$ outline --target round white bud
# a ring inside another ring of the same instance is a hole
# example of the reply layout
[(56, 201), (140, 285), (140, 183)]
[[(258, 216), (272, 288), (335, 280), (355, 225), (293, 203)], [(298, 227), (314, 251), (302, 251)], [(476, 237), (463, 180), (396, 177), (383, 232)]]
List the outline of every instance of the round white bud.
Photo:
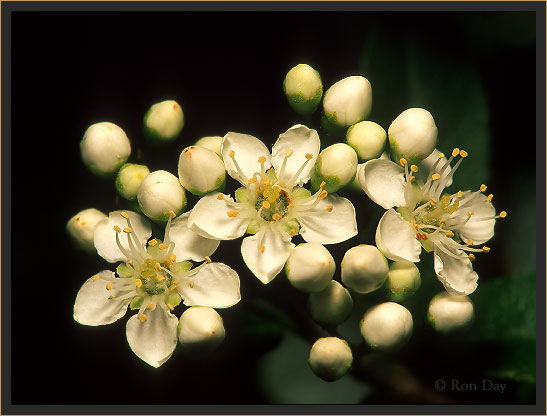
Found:
[(168, 100), (152, 105), (144, 117), (144, 131), (147, 137), (158, 142), (167, 142), (173, 140), (178, 137), (184, 125), (184, 115), (181, 107), (176, 101)]
[(80, 144), (80, 150), (82, 159), (85, 165), (94, 173), (100, 176), (106, 176), (117, 172), (121, 165), (125, 164), (131, 153), (131, 147), (129, 139), (123, 130), (115, 124), (108, 122), (101, 122), (92, 125), (87, 129)]
[(387, 302), (375, 306), (367, 310), (361, 322), (361, 333), (367, 344), (373, 348), (388, 350), (397, 348), (403, 345), (410, 337), (413, 327), (413, 323), (412, 316), (406, 308), (399, 304), (392, 302)]
[(351, 313), (353, 306), (353, 300), (348, 290), (335, 280), (331, 280), (328, 286), (324, 290), (310, 294), (307, 305), (311, 316), (316, 322), (325, 327), (334, 327), (347, 320)]
[(384, 283), (387, 277), (389, 269), (387, 260), (375, 246), (362, 244), (348, 250), (344, 256), (341, 265), (341, 278), (344, 285), (355, 292), (364, 294), (369, 293), (381, 287)]
[(327, 192), (331, 193), (336, 191), (352, 182), (355, 177), (357, 169), (358, 161), (357, 155), (353, 148), (343, 143), (336, 143), (322, 150), (318, 156), (311, 176), (312, 188), (318, 189), (323, 180), (326, 184), (324, 188)]
[(334, 381), (344, 376), (351, 367), (353, 359), (351, 350), (346, 341), (336, 337), (319, 338), (313, 345), (310, 351), (309, 360), (309, 364), (312, 370), (317, 376), (326, 381)]
[(118, 171), (115, 184), (118, 191), (125, 199), (132, 200), (136, 200), (138, 190), (142, 181), (150, 172), (147, 166), (138, 164), (126, 163)]
[(108, 217), (105, 213), (93, 208), (80, 211), (67, 222), (66, 229), (68, 233), (77, 245), (86, 251), (91, 252), (95, 251), (94, 240), (94, 231), (97, 224)]
[(370, 113), (372, 102), (372, 91), (370, 82), (365, 78), (361, 76), (351, 76), (337, 82), (328, 89), (324, 96), (323, 105), (324, 112), (329, 122), (335, 125), (343, 127), (348, 127), (366, 118)]
[(407, 159), (409, 164), (416, 164), (430, 155), (433, 151), (437, 143), (437, 128), (431, 113), (424, 109), (420, 108), (411, 108), (402, 112), (391, 124), (388, 131), (389, 142), (392, 160), (399, 161), (401, 157)]
[(181, 153), (178, 166), (178, 172), (180, 183), (191, 193), (198, 196), (202, 196), (213, 191), (221, 189), (225, 184), (225, 177), (226, 175), (225, 166), (221, 158), (213, 151), (207, 148), (196, 146), (191, 146), (184, 149)]
[(284, 80), (283, 88), (289, 103), (293, 110), (300, 114), (305, 115), (313, 113), (317, 108), (321, 100), (323, 88), (320, 76), (318, 72), (310, 66), (306, 64), (299, 64), (292, 68), (287, 74)]
[(215, 152), (217, 154), (222, 158), (221, 147), (223, 137), (219, 136), (206, 136), (196, 141), (195, 146), (199, 146), (204, 147)]
[(376, 123), (371, 121), (362, 121), (353, 125), (348, 129), (346, 137), (347, 142), (355, 151), (360, 159), (366, 161), (380, 157), (384, 151), (387, 139), (387, 135), (384, 129)]
[(336, 266), (333, 258), (329, 251), (322, 245), (317, 243), (302, 243), (293, 249), (285, 265), (285, 273), (290, 283), (297, 289), (306, 292), (317, 292), (326, 288), (331, 280), (334, 274)]
[(209, 352), (214, 350), (221, 344), (225, 337), (225, 331), (222, 318), (214, 309), (209, 307), (193, 306), (188, 309), (181, 315), (178, 326), (178, 340), (185, 349), (196, 352)]
[(467, 296), (454, 296), (445, 292), (437, 295), (431, 300), (428, 310), (428, 320), (436, 331), (443, 333), (448, 333), (465, 327), (472, 322), (474, 314), (473, 304)]
[(386, 288), (388, 289), (390, 298), (395, 301), (402, 301), (416, 292), (421, 283), (420, 273), (419, 270), (415, 264), (411, 262), (394, 262), (390, 264), (388, 275), (386, 282)]
[(186, 194), (177, 177), (167, 171), (159, 170), (148, 174), (142, 181), (137, 194), (137, 198), (141, 209), (144, 214), (153, 220), (166, 221), (170, 215), (171, 210), (177, 215), (181, 213), (186, 203)]

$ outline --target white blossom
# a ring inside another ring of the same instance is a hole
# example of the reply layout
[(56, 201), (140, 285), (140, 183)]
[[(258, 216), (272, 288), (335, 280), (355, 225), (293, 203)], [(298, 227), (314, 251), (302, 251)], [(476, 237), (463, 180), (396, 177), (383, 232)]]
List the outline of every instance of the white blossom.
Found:
[(316, 292), (321, 291), (327, 287), (332, 279), (335, 271), (336, 266), (333, 258), (329, 251), (322, 245), (317, 243), (303, 243), (294, 248), (287, 261), (285, 268), (285, 272), (290, 283), (296, 288), (305, 292)]
[(361, 333), (367, 344), (374, 348), (385, 350), (392, 350), (400, 347), (410, 338), (413, 327), (413, 323), (412, 316), (408, 310), (400, 304), (392, 302), (387, 302), (374, 306), (367, 310), (361, 322)]
[(335, 125), (343, 127), (348, 127), (364, 119), (369, 115), (372, 105), (372, 90), (370, 82), (365, 78), (361, 76), (350, 76), (337, 82), (328, 89), (324, 95), (323, 106), (324, 112), (328, 120)]
[(184, 125), (184, 116), (181, 106), (175, 101), (171, 100), (167, 100), (162, 102), (152, 105), (145, 115), (144, 120), (144, 127), (147, 137), (158, 142), (166, 142), (171, 141), (178, 137)]
[(80, 144), (80, 150), (82, 159), (85, 165), (94, 173), (100, 176), (105, 176), (113, 174), (126, 162), (131, 153), (131, 147), (129, 139), (123, 130), (118, 126), (109, 122), (101, 122), (92, 125), (87, 129)]
[(353, 360), (353, 356), (351, 350), (346, 341), (336, 337), (319, 338), (312, 346), (309, 357), (309, 365), (315, 374), (326, 381), (334, 381), (346, 374), (351, 367)]
[(432, 153), (435, 148), (437, 141), (437, 129), (433, 117), (427, 110), (420, 108), (411, 108), (402, 112), (391, 124), (388, 130), (389, 143), (392, 157), (396, 160), (404, 158), (411, 163), (418, 163)]
[(154, 220), (165, 221), (170, 217), (170, 211), (174, 211), (176, 215), (181, 213), (186, 204), (186, 192), (180, 183), (178, 178), (169, 172), (163, 170), (159, 170), (151, 173), (144, 178), (138, 190), (137, 197), (140, 208), (145, 215)]
[(191, 146), (184, 149), (180, 154), (178, 168), (179, 181), (186, 190), (195, 195), (202, 196), (208, 193), (221, 189), (225, 184), (225, 169), (223, 160), (213, 151), (207, 148), (199, 146)]

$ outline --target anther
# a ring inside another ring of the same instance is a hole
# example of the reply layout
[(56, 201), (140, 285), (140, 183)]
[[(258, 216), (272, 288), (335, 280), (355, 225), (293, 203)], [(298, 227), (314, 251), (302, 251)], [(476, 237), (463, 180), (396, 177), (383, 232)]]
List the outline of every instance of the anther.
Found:
[(172, 312), (174, 309), (174, 308), (170, 303), (166, 303), (166, 305)]
[(269, 209), (271, 206), (271, 204), (267, 201), (263, 201), (262, 204), (264, 208)]
[(211, 263), (212, 261), (210, 257), (209, 256), (205, 256), (204, 259), (207, 263)]
[(165, 279), (165, 278), (166, 277), (161, 274), (157, 274), (156, 277), (157, 281), (160, 282)]
[(505, 218), (507, 216), (507, 212), (505, 211), (502, 211), (502, 213), (501, 211), (499, 215), (501, 218)]
[(439, 159), (444, 157), (445, 155), (442, 153), (440, 153), (437, 155)]
[(149, 243), (148, 242), (149, 246), (153, 247), (158, 244), (158, 241), (156, 239), (152, 239)]
[(468, 215), (469, 217), (475, 214), (471, 211), (468, 211), (467, 213), (467, 217)]
[(410, 180), (411, 184), (413, 181), (414, 183), (416, 179), (415, 176), (410, 176)]
[(286, 207), (289, 208), (294, 208), (294, 205), (292, 203), (288, 203), (290, 204)]
[(265, 246), (264, 245), (260, 245), (259, 247), (259, 251), (262, 253), (264, 253), (265, 249)]
[(147, 321), (147, 316), (144, 314), (140, 314), (139, 316), (139, 320), (144, 323), (145, 322)]
[(276, 213), (275, 212), (272, 216), (273, 219), (277, 221), (281, 219), (282, 218), (281, 215), (280, 215)]
[(175, 218), (176, 216), (175, 212), (172, 210), (171, 211), (170, 209), (169, 214), (171, 217), (171, 218)]
[(488, 187), (484, 184), (481, 184), (480, 188), (479, 188), (481, 192), (485, 192), (487, 188)]
[(411, 171), (414, 172), (418, 172), (418, 166), (416, 165), (411, 165), (410, 168)]
[(139, 289), (142, 285), (143, 284), (141, 280), (140, 279), (136, 279), (135, 284), (136, 282), (137, 287), (139, 287)]
[(167, 245), (166, 245), (162, 243), (160, 243), (159, 246), (160, 250), (165, 250), (167, 249)]
[(419, 242), (421, 239), (422, 235), (420, 233), (416, 233), (416, 238)]
[(482, 250), (487, 253), (490, 252), (490, 247), (484, 246), (483, 245)]
[(128, 215), (127, 212), (123, 211), (119, 214), (123, 217), (123, 218), (128, 219)]
[(307, 153), (306, 152), (305, 157), (307, 160), (311, 160), (313, 158), (313, 154), (311, 153)]
[(464, 150), (460, 150), (460, 152), (459, 153), (462, 158), (466, 158), (468, 155), (468, 153)]
[(121, 228), (117, 225), (114, 225), (113, 228), (117, 233), (120, 233), (121, 232)]
[[(253, 177), (249, 179), (248, 182), (250, 184), (258, 182), (256, 181), (258, 180), (254, 177)], [(219, 199), (221, 199), (220, 197)]]
[(446, 231), (446, 236), (450, 238), (453, 237), (454, 237), (454, 233), (452, 231), (448, 231), (447, 233)]
[(194, 282), (192, 281), (189, 282), (189, 287), (192, 288), (194, 287)]
[(258, 162), (260, 163), (264, 163), (266, 162), (266, 158), (263, 156), (262, 156), (258, 158)]
[(319, 187), (320, 189), (325, 188), (323, 187), (327, 184), (326, 183), (325, 181), (322, 181)]
[(267, 178), (263, 178), (261, 181), (262, 184), (264, 185), (268, 185), (270, 181), (269, 178), (265, 177)]
[(457, 196), (461, 198), (463, 195), (463, 193), (460, 189), (457, 193)]
[(452, 155), (454, 157), (456, 157), (460, 152), (459, 148), (455, 148), (454, 150), (453, 148)]
[(405, 158), (401, 158), (400, 161), (399, 161), (402, 166), (406, 166), (407, 164), (407, 160)]
[(328, 205), (326, 208), (326, 209), (328, 212), (332, 212), (333, 211), (333, 207), (332, 205)]
[(229, 156), (230, 158), (234, 158), (235, 154), (235, 151), (234, 150), (230, 150), (229, 152)]
[(222, 193), (218, 193), (217, 198), (219, 200), (223, 200), (224, 196)]
[(293, 150), (291, 149), (289, 149), (284, 152), (285, 157), (287, 157), (287, 158), (291, 156), (293, 154)]
[(231, 210), (227, 212), (227, 216), (231, 218), (236, 218), (239, 213), (239, 212), (235, 210)]
[(109, 283), (106, 285), (106, 289), (108, 290), (112, 290), (113, 289), (113, 285)]
[(439, 223), (441, 225), (445, 224), (446, 223), (446, 219), (443, 217), (444, 218), (440, 218)]
[(158, 262), (156, 262), (154, 266), (154, 268), (158, 271), (162, 270), (161, 269), (161, 264)]
[(432, 175), (432, 180), (434, 181), (440, 179), (441, 175), (440, 177), (440, 174), (436, 173)]
[(149, 303), (147, 307), (148, 310), (152, 310), (154, 308), (154, 304), (153, 303)]
[(468, 239), (467, 244), (470, 245), (474, 245), (474, 243), (472, 239)]
[(327, 197), (328, 193), (326, 190), (324, 190), (320, 193), (319, 198), (322, 199), (323, 199)]
[(468, 257), (471, 261), (475, 260), (475, 255), (473, 253), (469, 253), (468, 256)]
[(94, 275), (96, 276), (93, 276), (92, 280), (95, 281), (99, 279), (100, 278), (99, 275)]
[(487, 201), (490, 202), (491, 202), (493, 198), (493, 194), (489, 194), (487, 198)]
[(435, 198), (430, 198), (430, 201), (434, 204), (435, 204), (439, 201)]
[(170, 261), (174, 263), (176, 260), (176, 255), (172, 254), (170, 256)]
[(132, 232), (132, 229), (129, 227), (127, 227), (123, 229), (124, 232), (128, 234)]

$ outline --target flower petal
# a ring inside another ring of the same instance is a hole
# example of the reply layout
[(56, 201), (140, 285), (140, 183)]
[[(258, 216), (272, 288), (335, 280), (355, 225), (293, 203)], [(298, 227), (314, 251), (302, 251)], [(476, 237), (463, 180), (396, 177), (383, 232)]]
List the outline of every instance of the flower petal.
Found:
[(448, 293), (457, 296), (470, 295), (477, 287), (477, 283), (478, 277), (477, 273), (473, 270), (471, 262), (466, 255), (462, 253), (462, 258), (454, 258), (436, 246), (434, 250), (434, 268), (438, 278), (443, 284)]
[[(266, 157), (265, 170), (271, 166), (270, 158), (271, 158), (269, 151), (262, 141), (251, 135), (229, 132), (224, 137), (222, 142), (221, 151), (228, 174), (246, 187), (248, 179), (252, 177), (255, 172), (261, 172), (261, 166), (258, 160), (261, 157)], [(234, 152), (234, 158), (245, 176), (243, 179), (234, 163), (234, 160), (229, 156), (232, 149)]]
[(238, 211), (228, 204), (227, 201), (234, 201), (229, 195), (223, 195), (225, 199), (219, 200), (218, 197), (219, 194), (213, 193), (203, 197), (196, 203), (189, 216), (187, 221), (187, 225), (190, 229), (203, 237), (222, 240), (228, 240), (238, 238), (244, 234), (250, 221), (249, 218), (239, 215), (231, 217), (226, 214), (230, 211)]
[(261, 244), (264, 248), (263, 253), (259, 249), (259, 238), (260, 232), (243, 240), (241, 249), (243, 258), (247, 266), (260, 281), (265, 284), (269, 283), (283, 268), (294, 246), (290, 241), (286, 241), (282, 232), (276, 230), (268, 227), (264, 233)]
[(241, 298), (240, 291), (240, 283), (238, 274), (231, 268), (225, 264), (213, 262), (203, 265), (195, 274), (191, 274), (177, 279), (177, 287), (180, 294), (184, 300), (184, 304), (188, 306), (206, 306), (216, 308), (224, 308), (229, 307), (239, 302)]
[(121, 292), (114, 290), (107, 290), (106, 286), (108, 282), (102, 279), (102, 277), (111, 277), (113, 272), (106, 270), (98, 273), (99, 279), (92, 277), (85, 282), (78, 292), (74, 306), (74, 320), (81, 324), (93, 326), (103, 325), (112, 323), (124, 316), (131, 299), (126, 299), (120, 300), (108, 298), (113, 295), (116, 296)]
[[(347, 199), (334, 194), (330, 194), (324, 199), (320, 201), (313, 211), (319, 211), (315, 214), (307, 216), (300, 219), (301, 227), (300, 233), (305, 241), (322, 244), (336, 244), (348, 240), (357, 234), (357, 227), (355, 209), (352, 203)], [(332, 210), (326, 208), (332, 206)]]
[[(473, 204), (464, 209), (474, 212), (467, 223), (457, 229), (461, 239), (465, 241), (470, 239), (473, 240), (473, 244), (482, 244), (492, 238), (494, 234), (495, 218), (495, 207), (488, 201), (486, 196), (482, 194), (475, 194), (473, 198)], [(466, 194), (473, 194), (470, 191), (466, 191), (460, 204), (463, 204), (466, 198)], [(480, 220), (483, 218), (492, 218), (487, 220)]]
[(359, 182), (362, 188), (372, 201), (387, 209), (397, 206), (406, 206), (404, 195), (404, 169), (391, 161), (380, 159), (374, 159), (365, 163), (364, 167), (359, 172)]
[(207, 238), (201, 236), (188, 228), (188, 218), (191, 212), (190, 210), (174, 220), (171, 224), (169, 235), (169, 239), (176, 244), (172, 253), (177, 256), (178, 261), (186, 260), (203, 261), (205, 257), (214, 253), (220, 244), (219, 240)]
[(415, 237), (416, 233), (415, 229), (393, 209), (389, 209), (381, 218), (378, 225), (375, 238), (377, 247), (389, 260), (397, 261), (418, 262), (421, 249), (421, 245)]
[[(295, 185), (300, 185), (306, 183), (310, 178), (310, 174), (315, 164), (320, 148), (320, 140), (317, 131), (309, 128), (303, 125), (295, 125), (279, 136), (273, 147), (271, 162), (275, 169), (277, 175), (279, 176), (284, 159), (285, 160), (285, 151), (292, 151), (291, 156), (287, 160), (284, 172), (284, 178), (278, 178), (282, 183), (291, 187)], [(295, 180), (295, 183), (289, 183), (304, 163), (307, 161), (306, 154), (311, 154), (313, 157), (307, 163), (305, 167)]]
[[(117, 226), (122, 229), (128, 227), (127, 220), (121, 216), (121, 211), (115, 211), (110, 213), (108, 218), (97, 224), (94, 234), (94, 243), (99, 255), (109, 262), (113, 263), (119, 261), (128, 260), (116, 243), (116, 232), (112, 227)], [(128, 215), (134, 233), (138, 238), (143, 246), (152, 234), (149, 222), (143, 216), (131, 211), (125, 211)], [(129, 250), (128, 238), (129, 234), (119, 234), (120, 243), (124, 249)]]
[(138, 315), (134, 315), (128, 320), (126, 328), (126, 335), (130, 347), (137, 356), (148, 364), (156, 368), (160, 366), (170, 358), (177, 344), (177, 330), (178, 320), (176, 316), (168, 312), (157, 306), (154, 310), (146, 312), (147, 319), (145, 322), (141, 322)]
[[(441, 152), (436, 148), (430, 155), (420, 162), (418, 172), (414, 175), (425, 183), (429, 174), (439, 173), (442, 167), (444, 167), (448, 160), (444, 156), (440, 158), (441, 160), (437, 165), (437, 167), (432, 171), (433, 166), (438, 159)], [(443, 173), (441, 182), (443, 183), (445, 188), (452, 184), (452, 177), (449, 177), (451, 170), (452, 169), (448, 168)]]

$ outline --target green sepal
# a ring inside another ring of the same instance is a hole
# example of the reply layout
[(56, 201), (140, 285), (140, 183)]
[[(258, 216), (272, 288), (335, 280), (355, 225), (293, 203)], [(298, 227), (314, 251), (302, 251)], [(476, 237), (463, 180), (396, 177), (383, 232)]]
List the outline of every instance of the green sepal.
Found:
[(324, 176), (320, 173), (322, 161), (320, 156), (319, 156), (313, 169), (311, 173), (311, 181), (312, 189), (315, 191), (319, 190), (321, 184), (324, 180), (325, 184), (323, 189), (330, 193), (336, 192), (343, 187), (337, 177)]
[(429, 240), (421, 240), (420, 242), (422, 246), (426, 252), (432, 252), (434, 249), (434, 243)]
[(185, 260), (186, 261), (177, 262), (173, 264), (174, 265), (170, 267), (170, 271), (175, 274), (183, 272), (187, 272), (192, 269), (193, 265), (192, 262)]
[(131, 301), (129, 305), (131, 311), (132, 310), (137, 310), (141, 307), (144, 300), (144, 298), (140, 296), (135, 296)]
[(294, 111), (304, 116), (309, 116), (315, 112), (321, 100), (323, 92), (323, 88), (321, 86), (317, 91), (314, 97), (310, 99), (306, 99), (301, 93), (295, 94), (286, 94), (287, 99), (289, 104)]
[(249, 193), (246, 187), (243, 186), (235, 190), (235, 198), (236, 202), (248, 202), (250, 198)]
[(292, 196), (294, 200), (299, 200), (307, 198), (311, 196), (311, 192), (307, 189), (302, 187), (295, 187), (292, 192)]
[(253, 219), (254, 220), (251, 220), (247, 228), (246, 232), (250, 234), (255, 234), (259, 231), (260, 227), (258, 221)]
[(273, 183), (277, 182), (277, 177), (274, 168), (270, 168), (270, 169), (266, 171), (266, 175), (269, 179), (271, 183)]
[(116, 268), (116, 272), (120, 277), (125, 278), (133, 276), (133, 271), (125, 264), (127, 263), (122, 263)]
[(207, 192), (202, 192), (195, 188), (191, 187), (185, 187), (186, 190), (192, 194), (196, 196), (201, 197), (213, 192), (222, 192), (225, 190), (226, 184), (226, 178), (225, 171), (222, 176), (217, 180), (214, 186), (214, 188)]
[(287, 233), (292, 236), (297, 235), (299, 234), (300, 226), (299, 222), (295, 219), (290, 219), (292, 220), (287, 221), (282, 224), (284, 228)]
[(181, 302), (182, 301), (181, 297), (179, 293), (175, 291), (173, 291), (166, 297), (165, 302), (170, 305), (174, 307), (178, 306)]

